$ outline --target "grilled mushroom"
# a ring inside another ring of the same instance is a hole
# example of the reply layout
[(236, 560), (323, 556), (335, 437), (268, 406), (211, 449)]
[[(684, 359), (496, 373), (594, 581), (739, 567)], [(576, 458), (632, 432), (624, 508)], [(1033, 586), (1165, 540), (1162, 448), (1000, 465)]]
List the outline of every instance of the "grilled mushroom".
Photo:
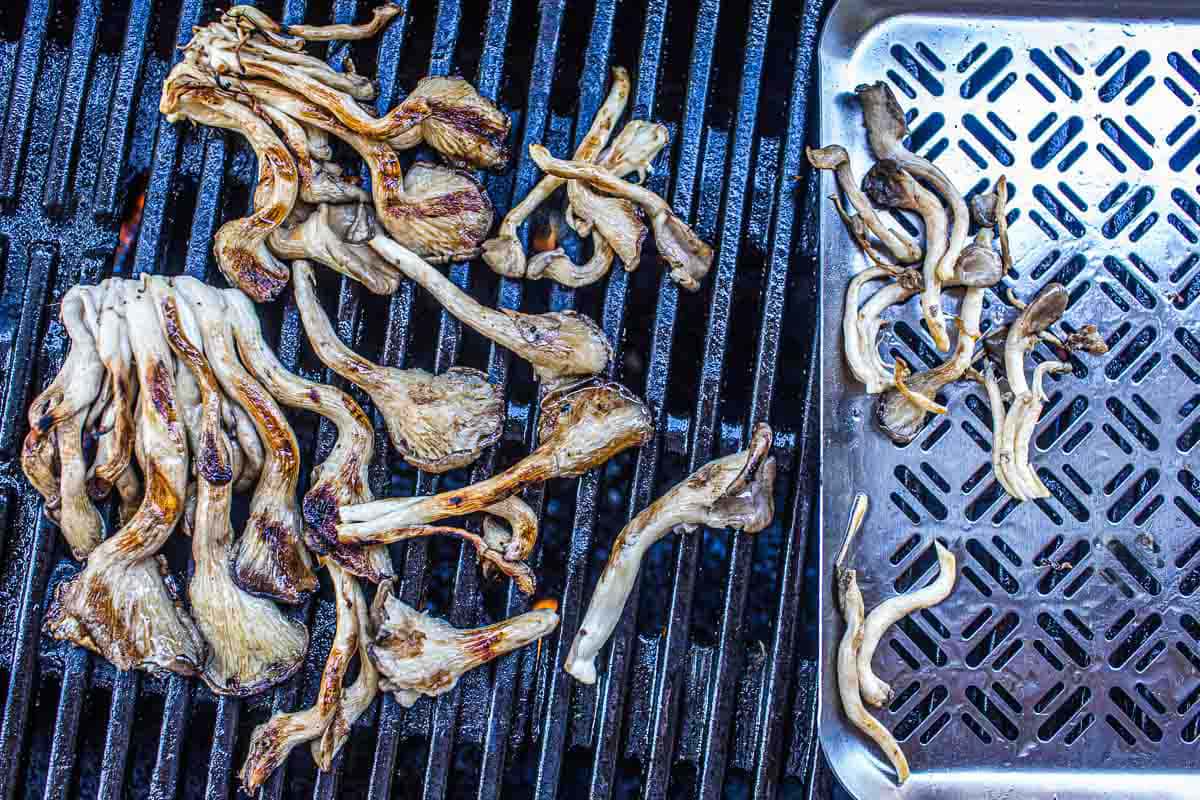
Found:
[[(364, 598), (356, 596), (354, 605), (355, 615), (359, 633), (358, 638), (359, 673), (353, 684), (343, 689), (341, 700), (320, 738), (311, 742), (311, 751), (314, 760), (322, 771), (330, 771), (335, 757), (347, 740), (354, 722), (370, 707), (379, 690), (379, 671), (370, 657), (369, 648), (375, 634), (375, 627), (370, 617), (370, 613)], [(392, 582), (389, 578), (378, 591), (389, 592)]]
[(893, 159), (883, 159), (874, 165), (864, 178), (863, 187), (870, 199), (881, 206), (914, 211), (920, 215), (924, 224), (926, 236), (926, 249), (923, 265), (923, 290), (921, 296), (922, 313), (937, 348), (942, 351), (949, 350), (949, 340), (941, 302), (942, 282), (940, 266), (946, 251), (948, 221), (946, 212), (937, 197), (919, 183)]
[(234, 335), (244, 364), (272, 395), (285, 405), (314, 412), (330, 420), (337, 429), (337, 440), (325, 461), (315, 467), (310, 487), (302, 502), (303, 517), (307, 524), (305, 541), (314, 551), (326, 555), (351, 573), (376, 583), (393, 574), (392, 562), (386, 548), (379, 546), (361, 548), (338, 543), (335, 528), (337, 509), (344, 505), (371, 501), (372, 497), (367, 472), (374, 451), (374, 431), (364, 412), (349, 395), (333, 387), (304, 379), (288, 371), (280, 362), (263, 338), (258, 318), (248, 298), (236, 290), (223, 292), (226, 310), (234, 321)]
[(105, 369), (95, 339), (99, 328), (99, 309), (105, 294), (97, 287), (75, 286), (64, 295), (60, 310), (60, 320), (70, 339), (70, 350), (60, 370), (51, 383), (33, 402), (28, 413), (30, 429), (22, 449), (22, 469), (44, 499), (47, 516), (58, 522), (75, 558), (84, 559), (100, 541), (104, 530), (103, 522), (87, 491), (87, 465), (84, 459), (83, 436), (88, 413), (101, 393), (105, 378)]
[(367, 392), (384, 417), (393, 444), (414, 466), (427, 471), (442, 472), (469, 464), (487, 447), (495, 443), (501, 434), (504, 414), (503, 403), (497, 388), (488, 383), (485, 373), (469, 368), (455, 367), (436, 377), (422, 369), (399, 369), (380, 366), (356, 354), (339, 339), (316, 296), (315, 278), (309, 265), (302, 260), (294, 263), (296, 301), (310, 341), (319, 358), (331, 369)]
[(616, 383), (600, 383), (549, 397), (543, 406), (539, 434), (540, 446), (526, 457), (506, 470), (477, 484), (431, 496), (387, 499), (340, 509), (339, 539), (348, 542), (389, 542), (407, 538), (407, 529), (453, 517), (486, 510), (529, 485), (558, 477), (575, 477), (606, 461), (627, 448), (644, 444), (653, 434), (651, 415), (643, 402)]
[(343, 697), (343, 681), (354, 657), (360, 648), (360, 637), (365, 635), (358, 623), (358, 609), (367, 605), (357, 581), (334, 562), (325, 561), (335, 591), (336, 625), (332, 644), (324, 665), (314, 706), (295, 712), (276, 713), (266, 722), (256, 726), (251, 735), (248, 754), (239, 774), (244, 792), (252, 795), (283, 762), (296, 746), (321, 736), (334, 718)]
[[(302, 124), (275, 108), (263, 105), (256, 108), (281, 134), (296, 163), (299, 183), (299, 201), (311, 204), (352, 204), (370, 201), (369, 194), (359, 186), (355, 180), (342, 175), (340, 168), (313, 155), (308, 132)], [(277, 230), (272, 232), (273, 239)]]
[(139, 410), (139, 455), (146, 478), (145, 497), (137, 512), (118, 532), (95, 547), (81, 573), (56, 589), (44, 625), (52, 637), (66, 640), (97, 652), (121, 669), (165, 669), (189, 675), (197, 673), (205, 662), (205, 645), (193, 621), (164, 584), (165, 562), (156, 555), (178, 523), (182, 508), (188, 468), (188, 450), (176, 403), (171, 351), (161, 332), (153, 303), (144, 281), (125, 305), (140, 385)]
[(581, 682), (591, 684), (596, 682), (595, 658), (617, 625), (629, 594), (633, 589), (643, 556), (653, 544), (672, 532), (691, 532), (701, 525), (714, 528), (732, 528), (754, 533), (769, 525), (773, 516), (773, 492), (775, 461), (769, 455), (772, 438), (771, 427), (760, 422), (754, 429), (747, 449), (709, 462), (673, 488), (635, 517), (618, 535), (566, 659), (565, 670)]
[(463, 631), (417, 611), (394, 596), (386, 583), (377, 595), (373, 609), (377, 631), (369, 650), (382, 678), (380, 688), (393, 693), (402, 706), (409, 707), (422, 695), (432, 697), (450, 691), (464, 673), (498, 657), (535, 641), (550, 632), (558, 625), (559, 617), (554, 611), (547, 609), (534, 610), (486, 627)]
[(465, 172), (418, 161), (405, 175), (396, 150), (386, 142), (357, 133), (337, 121), (307, 97), (302, 97), (268, 81), (231, 78), (222, 78), (228, 86), (262, 104), (271, 106), (305, 124), (325, 131), (347, 142), (369, 166), (372, 180), (372, 195), (378, 220), (392, 238), (431, 261), (443, 262), (474, 257), (492, 224), (493, 208), (487, 194), (473, 177)]
[(550, 388), (595, 376), (605, 368), (612, 357), (612, 350), (602, 330), (590, 319), (573, 311), (551, 312), (535, 315), (502, 309), (494, 310), (480, 304), (434, 268), (398, 243), (384, 236), (375, 236), (369, 243), (379, 254), (397, 267), (408, 277), (433, 294), (446, 310), (465, 324), (529, 362), (538, 378)]
[[(918, 180), (932, 187), (949, 209), (950, 226), (945, 248), (938, 261), (937, 272), (940, 281), (951, 281), (960, 252), (967, 242), (969, 231), (969, 218), (965, 199), (945, 174), (927, 159), (911, 152), (902, 143), (908, 135), (907, 122), (903, 111), (890, 87), (881, 81), (870, 85), (861, 85), (855, 90), (862, 107), (870, 148), (878, 159), (895, 161), (900, 168)], [(930, 247), (931, 239), (927, 233), (926, 248)]]
[(259, 302), (273, 299), (286, 284), (289, 276), (288, 269), (268, 250), (267, 240), (273, 230), (284, 222), (297, 199), (299, 187), (296, 162), (269, 124), (248, 108), (212, 86), (206, 75), (186, 59), (174, 67), (164, 84), (160, 110), (171, 123), (185, 117), (198, 123), (236, 131), (246, 138), (254, 150), (260, 166), (252, 216), (225, 223), (214, 236), (214, 252), (218, 265), (231, 284), (237, 286)]
[(216, 304), (199, 282), (179, 281), (175, 289), (189, 305), (201, 329), (204, 352), (223, 389), (230, 398), (248, 412), (260, 439), (266, 446), (262, 471), (250, 504), (250, 516), (239, 541), (234, 566), (234, 577), (240, 587), (251, 593), (289, 603), (296, 603), (317, 586), (309, 555), (300, 539), (300, 515), (295, 496), (300, 467), (298, 446), (294, 433), (275, 401), (260, 383), (249, 374), (237, 357), (232, 323), (223, 304)]
[(349, 242), (346, 237), (362, 215), (372, 214), (364, 204), (350, 205), (331, 205), (323, 203), (312, 209), (305, 209), (301, 216), (294, 210), (289, 223), (271, 232), (269, 247), (281, 258), (291, 260), (312, 259), (361, 283), (374, 294), (390, 295), (400, 287), (400, 273), (375, 253), (368, 245)]
[[(551, 175), (544, 175), (534, 187), (503, 219), (496, 236), (483, 243), (483, 259), (499, 274), (515, 278), (527, 277), (526, 256), (517, 234), (519, 226), (566, 181)], [(612, 67), (612, 81), (608, 95), (598, 111), (587, 133), (575, 151), (574, 158), (580, 161), (591, 161), (599, 156), (627, 104), (630, 87), (628, 72), (623, 67)]]
[(806, 148), (806, 155), (811, 165), (816, 169), (834, 171), (839, 186), (854, 210), (864, 230), (860, 234), (852, 216), (845, 212), (835, 194), (834, 200), (839, 211), (863, 250), (873, 261), (881, 265), (889, 264), (866, 238), (865, 232), (870, 231), (899, 264), (910, 264), (922, 260), (921, 246), (903, 231), (899, 232), (887, 226), (880, 217), (874, 206), (861, 189), (855, 176), (847, 151), (841, 145), (832, 145), (820, 149)]
[(975, 358), (975, 348), (982, 335), (981, 328), (982, 307), (984, 290), (997, 284), (1005, 272), (1004, 254), (1008, 249), (1006, 232), (1001, 238), (1001, 249), (998, 253), (993, 246), (993, 229), (987, 225), (998, 226), (997, 220), (1003, 217), (1007, 192), (1007, 180), (1002, 176), (997, 182), (993, 193), (981, 197), (990, 198), (990, 212), (980, 212), (978, 222), (981, 226), (974, 242), (964, 249), (956, 265), (955, 283), (966, 286), (958, 320), (958, 337), (953, 355), (940, 365), (917, 374), (906, 380), (901, 377), (907, 366), (897, 358), (894, 387), (882, 395), (876, 407), (876, 417), (882, 430), (894, 441), (900, 444), (908, 444), (925, 428), (927, 412), (944, 413), (946, 409), (935, 402), (934, 398), (943, 387), (961, 379)]
[(233, 531), (230, 519), (232, 496), (231, 444), (223, 428), (221, 418), (222, 390), (200, 347), (201, 335), (187, 305), (179, 302), (165, 282), (156, 282), (153, 289), (166, 337), (177, 357), (188, 365), (198, 385), (201, 398), (201, 415), (198, 439), (200, 447), (193, 451), (197, 476), (195, 519), (192, 528), (192, 551), (195, 568), (188, 591), (193, 616), (210, 649), (201, 675), (214, 693), (238, 696), (252, 696), (292, 675), (301, 665), (309, 642), (306, 627), (285, 617), (273, 602), (244, 593), (235, 584), (227, 567), (232, 553)]
[(856, 570), (845, 569), (843, 565), (853, 538), (857, 533), (865, 516), (868, 504), (866, 495), (860, 493), (855, 499), (845, 538), (835, 565), (835, 577), (838, 593), (838, 601), (847, 627), (837, 649), (836, 670), (839, 697), (844, 712), (851, 723), (875, 742), (890, 760), (897, 774), (897, 784), (903, 784), (908, 779), (910, 772), (906, 757), (891, 733), (865, 709), (860, 692), (859, 660), (864, 636), (864, 602), (857, 580)]
[(615, 198), (628, 200), (640, 206), (650, 219), (660, 256), (669, 264), (671, 279), (688, 291), (697, 291), (702, 280), (712, 266), (713, 252), (673, 211), (665, 200), (647, 189), (619, 178), (611, 172), (595, 164), (555, 159), (542, 145), (532, 144), (530, 148), (530, 155), (542, 171), (564, 178), (584, 181), (597, 190)]
[(1046, 372), (1070, 372), (1070, 365), (1056, 361), (1046, 361), (1036, 366), (1031, 383), (1026, 380), (1024, 361), (1026, 353), (1035, 346), (1042, 336), (1064, 313), (1069, 302), (1069, 295), (1062, 283), (1051, 283), (1046, 285), (1036, 298), (1024, 308), (1016, 321), (1009, 327), (1004, 350), (1005, 372), (1013, 398), (1011, 408), (1005, 410), (998, 383), (989, 364), (985, 369), (985, 380), (993, 415), (993, 467), (998, 479), (1007, 492), (1019, 502), (1049, 496), (1050, 493), (1029, 463), (1029, 444), (1046, 398), (1042, 385)]
[(865, 702), (875, 707), (882, 707), (891, 702), (895, 693), (888, 684), (874, 674), (871, 663), (875, 652), (885, 632), (902, 619), (918, 610), (929, 608), (944, 601), (952, 591), (956, 580), (956, 560), (954, 555), (939, 542), (933, 542), (940, 569), (937, 578), (925, 588), (895, 596), (883, 602), (867, 615), (862, 631), (862, 639), (857, 658), (857, 666), (860, 694)]
[(93, 499), (99, 500), (108, 496), (112, 487), (116, 486), (120, 502), (120, 515), (123, 522), (135, 511), (141, 497), (141, 483), (132, 464), (135, 436), (135, 405), (137, 385), (128, 326), (125, 316), (126, 292), (132, 289), (130, 282), (118, 279), (108, 279), (103, 304), (100, 312), (97, 345), (99, 356), (105, 368), (112, 397), (100, 419), (101, 431), (97, 438), (96, 455), (87, 477), (88, 493)]

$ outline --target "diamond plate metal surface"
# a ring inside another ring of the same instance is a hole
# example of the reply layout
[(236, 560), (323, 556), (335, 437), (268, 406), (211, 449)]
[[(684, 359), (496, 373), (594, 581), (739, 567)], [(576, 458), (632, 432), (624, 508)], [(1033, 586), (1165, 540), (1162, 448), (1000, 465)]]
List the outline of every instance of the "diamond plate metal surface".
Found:
[[(1074, 373), (1051, 380), (1031, 460), (1054, 497), (1019, 505), (1005, 495), (991, 474), (991, 415), (982, 389), (962, 383), (944, 393), (951, 409), (906, 448), (893, 445), (874, 427), (872, 403), (841, 362), (840, 314), (847, 277), (865, 266), (830, 205), (822, 208), (823, 315), (823, 744), (840, 779), (858, 797), (923, 796), (935, 785), (951, 797), (1196, 797), (1194, 769), (1200, 749), (1200, 88), (1200, 8), (1156, 6), (1171, 21), (1103, 18), (1085, 4), (1056, 4), (1051, 16), (976, 3), (891, 5), (845, 0), (834, 11), (821, 43), (821, 144), (844, 143), (860, 177), (871, 163), (852, 90), (859, 83), (886, 79), (910, 116), (910, 148), (934, 160), (966, 192), (983, 190), (1004, 173), (1015, 189), (1010, 218), (1017, 272), (986, 299), (985, 325), (1013, 317), (1004, 290), (1028, 299), (1051, 280), (1066, 284), (1072, 299), (1063, 329), (1096, 322), (1111, 347), (1108, 356), (1074, 360)], [(957, 554), (959, 578), (951, 599), (896, 626), (882, 641), (875, 665), (898, 695), (879, 716), (901, 742), (916, 773), (908, 787), (891, 789), (889, 767), (841, 716), (831, 662), (842, 627), (832, 592), (831, 566), (854, 491), (867, 491), (873, 503), (853, 556), (868, 605), (932, 580), (937, 565), (930, 542), (936, 536)], [(938, 363), (914, 302), (895, 316), (881, 347), (913, 364)], [(1032, 360), (1053, 357), (1040, 346)], [(836, 189), (826, 174), (825, 195)]]

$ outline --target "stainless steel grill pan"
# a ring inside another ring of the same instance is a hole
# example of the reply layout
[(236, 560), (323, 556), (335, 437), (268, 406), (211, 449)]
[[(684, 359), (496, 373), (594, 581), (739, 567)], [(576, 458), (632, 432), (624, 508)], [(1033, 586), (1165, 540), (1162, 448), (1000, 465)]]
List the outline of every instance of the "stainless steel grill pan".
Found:
[[(1200, 791), (1200, 457), (1200, 7), (1193, 3), (1016, 3), (842, 0), (829, 19), (820, 44), (820, 142), (845, 144), (861, 177), (870, 162), (853, 89), (858, 83), (888, 80), (910, 116), (911, 148), (935, 160), (964, 191), (985, 187), (1004, 173), (1015, 187), (1013, 237), (1017, 274), (987, 298), (986, 321), (1010, 318), (1004, 287), (1027, 299), (1050, 280), (1065, 283), (1073, 297), (1066, 324), (1099, 324), (1111, 353), (1077, 362), (1075, 373), (1049, 382), (1049, 402), (1034, 438), (1033, 464), (1055, 496), (1018, 506), (1004, 495), (990, 472), (990, 411), (980, 388), (962, 383), (945, 393), (951, 410), (907, 447), (894, 446), (873, 427), (873, 402), (847, 372), (841, 357), (840, 313), (847, 279), (865, 265), (829, 203), (821, 208), (823, 343), (822, 418), (822, 743), (838, 779), (858, 798), (1196, 798)], [(875, 664), (899, 695), (880, 716), (901, 742), (916, 773), (906, 787), (895, 789), (885, 760), (847, 724), (837, 701), (832, 659), (842, 628), (832, 589), (832, 565), (854, 491), (868, 492), (873, 504), (852, 555), (869, 606), (934, 577), (933, 536), (949, 544), (958, 557), (958, 585), (947, 602), (894, 628), (883, 641)], [(914, 302), (895, 318), (882, 347), (918, 365), (934, 363), (933, 345), (919, 324)]]

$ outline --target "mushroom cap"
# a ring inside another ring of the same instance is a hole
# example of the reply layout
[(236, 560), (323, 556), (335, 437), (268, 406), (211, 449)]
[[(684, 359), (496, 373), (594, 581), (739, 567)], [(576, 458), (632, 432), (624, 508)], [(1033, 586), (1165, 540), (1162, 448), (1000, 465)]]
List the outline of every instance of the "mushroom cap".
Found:
[(866, 84), (858, 86), (855, 91), (863, 110), (865, 124), (872, 151), (878, 156), (885, 156), (907, 136), (909, 132), (904, 112), (890, 86), (881, 80), (873, 84)]
[(820, 148), (806, 147), (806, 154), (809, 162), (815, 169), (824, 170), (832, 170), (841, 166), (849, 161), (849, 156), (844, 147), (835, 144)]
[(1046, 285), (1033, 301), (1024, 309), (1014, 325), (1015, 331), (1022, 336), (1034, 335), (1043, 332), (1060, 319), (1068, 306), (1070, 299), (1069, 293), (1062, 284), (1055, 282)]
[(956, 276), (962, 285), (967, 287), (986, 288), (996, 285), (1002, 277), (1004, 272), (1001, 254), (988, 244), (972, 243), (963, 250), (956, 263), (955, 270)]
[(873, 165), (864, 176), (861, 188), (874, 204), (887, 208), (913, 209), (917, 207), (917, 182), (897, 161), (885, 158)]

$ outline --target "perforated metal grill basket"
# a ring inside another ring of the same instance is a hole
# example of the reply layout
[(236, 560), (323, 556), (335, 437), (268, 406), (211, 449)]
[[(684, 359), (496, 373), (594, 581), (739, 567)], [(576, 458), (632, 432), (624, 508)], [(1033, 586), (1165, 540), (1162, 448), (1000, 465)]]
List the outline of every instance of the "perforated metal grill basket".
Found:
[[(1063, 329), (1095, 322), (1111, 347), (1107, 356), (1073, 359), (1074, 373), (1048, 380), (1046, 406), (1031, 447), (1032, 464), (1054, 496), (1019, 505), (1006, 496), (991, 474), (991, 416), (982, 388), (964, 382), (945, 392), (950, 408), (907, 447), (896, 447), (874, 427), (873, 403), (842, 363), (840, 317), (847, 280), (865, 265), (829, 203), (821, 211), (823, 342), (822, 419), (822, 743), (839, 780), (859, 798), (1193, 798), (1200, 795), (1195, 769), (1200, 751), (1200, 344), (1200, 9), (1195, 3), (954, 3), (842, 0), (830, 17), (820, 45), (821, 142), (845, 144), (860, 176), (871, 162), (853, 89), (858, 83), (887, 80), (910, 116), (910, 148), (934, 160), (964, 192), (985, 188), (1005, 173), (1016, 192), (1010, 205), (1016, 272), (986, 297), (985, 323), (999, 324), (1015, 316), (1004, 291), (1028, 300), (1049, 281), (1064, 283), (1072, 296)], [(873, 504), (852, 554), (869, 609), (885, 597), (931, 581), (936, 572), (932, 538), (943, 540), (958, 555), (958, 584), (948, 601), (895, 627), (880, 645), (875, 666), (898, 694), (878, 716), (900, 741), (915, 771), (910, 783), (896, 790), (887, 761), (848, 724), (837, 701), (833, 657), (842, 629), (832, 585), (832, 563), (854, 491), (868, 492)], [(881, 347), (922, 368), (938, 361), (913, 302), (896, 315)], [(1034, 361), (1054, 357), (1039, 346)], [(827, 174), (824, 195), (836, 190)]]

